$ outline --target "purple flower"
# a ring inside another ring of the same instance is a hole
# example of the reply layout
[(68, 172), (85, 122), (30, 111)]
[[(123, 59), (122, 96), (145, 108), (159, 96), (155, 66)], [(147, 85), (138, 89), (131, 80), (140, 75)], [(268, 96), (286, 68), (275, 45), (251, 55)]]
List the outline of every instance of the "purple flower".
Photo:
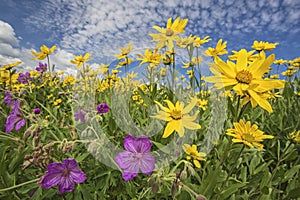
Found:
[(34, 114), (40, 114), (40, 108), (34, 108), (33, 110)]
[(9, 92), (5, 91), (5, 94), (4, 101), (8, 107), (12, 106), (13, 102), (14, 103), (12, 94)]
[(41, 186), (48, 189), (54, 186), (58, 185), (58, 190), (60, 194), (73, 191), (75, 183), (80, 183), (84, 182), (86, 178), (86, 174), (80, 170), (78, 169), (78, 165), (75, 159), (71, 158), (67, 158), (69, 159), (65, 159), (62, 163), (58, 162), (50, 163), (47, 167), (48, 172), (47, 173), (42, 179), (40, 182)]
[(31, 79), (30, 77), (30, 73), (28, 72), (24, 73), (26, 74), (21, 73), (19, 74), (18, 81), (23, 84), (27, 84)]
[(103, 114), (108, 112), (110, 108), (109, 107), (106, 103), (100, 103), (102, 104), (98, 104), (97, 109), (97, 110), (99, 114)]
[(26, 122), (21, 112), (19, 106), (20, 108), (20, 102), (17, 100), (15, 100), (14, 105), (14, 107), (12, 111), (8, 117), (7, 116), (6, 123), (6, 133), (8, 133), (12, 131), (14, 127), (16, 131), (20, 130), (21, 127), (25, 125)]
[(151, 150), (152, 144), (150, 140), (149, 140), (147, 136), (140, 136), (137, 141), (133, 136), (129, 134), (125, 137), (124, 142), (124, 146), (127, 151), (121, 152), (115, 157), (116, 162), (123, 171), (122, 177), (126, 181), (132, 180), (135, 176), (136, 177), (140, 170), (145, 174), (149, 175), (153, 172), (155, 164), (155, 160), (153, 156), (149, 154), (150, 150)]
[(39, 66), (37, 67), (36, 68), (37, 71), (40, 72), (45, 72), (47, 69), (47, 65), (48, 64), (44, 63), (39, 62)]
[(82, 110), (80, 110), (74, 114), (75, 120), (75, 121), (79, 121), (80, 120), (82, 122), (86, 122), (85, 116), (86, 114), (86, 112)]

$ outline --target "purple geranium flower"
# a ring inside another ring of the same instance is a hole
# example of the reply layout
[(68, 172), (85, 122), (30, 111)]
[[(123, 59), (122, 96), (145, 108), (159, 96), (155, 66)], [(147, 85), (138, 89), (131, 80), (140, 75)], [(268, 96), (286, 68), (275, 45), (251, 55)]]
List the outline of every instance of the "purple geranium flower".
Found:
[(27, 84), (31, 79), (30, 77), (30, 73), (28, 72), (24, 73), (26, 74), (21, 73), (19, 74), (18, 81), (23, 84)]
[(75, 159), (71, 158), (67, 158), (69, 159), (65, 159), (62, 163), (58, 162), (50, 163), (47, 167), (48, 172), (47, 173), (42, 179), (40, 182), (41, 186), (47, 189), (52, 187), (58, 185), (58, 190), (60, 194), (73, 191), (75, 183), (80, 183), (84, 182), (86, 178), (86, 174), (80, 170), (78, 168), (78, 164)]
[(14, 105), (14, 107), (12, 111), (8, 117), (7, 116), (6, 123), (6, 133), (8, 133), (12, 131), (14, 127), (16, 131), (20, 130), (21, 127), (25, 125), (25, 123), (26, 123), (22, 113), (21, 112), (19, 106), (20, 108), (20, 102), (17, 100), (15, 100)]
[(48, 64), (44, 63), (39, 62), (39, 66), (37, 67), (36, 68), (37, 71), (40, 72), (45, 72), (47, 69), (47, 65)]
[(80, 110), (74, 114), (75, 120), (75, 121), (79, 121), (80, 120), (82, 122), (86, 122), (85, 116), (86, 114), (86, 112), (82, 110)]
[(100, 103), (102, 104), (98, 104), (97, 109), (97, 110), (99, 114), (103, 114), (108, 112), (110, 108), (109, 107), (106, 103)]
[(116, 162), (123, 171), (122, 177), (126, 181), (132, 180), (135, 176), (136, 177), (140, 170), (145, 174), (149, 175), (153, 172), (155, 164), (155, 160), (153, 156), (149, 154), (150, 150), (151, 150), (152, 144), (150, 140), (149, 140), (147, 136), (140, 136), (137, 141), (133, 136), (129, 134), (125, 137), (124, 142), (124, 146), (127, 151), (121, 152), (115, 157)]
[(12, 94), (9, 92), (5, 91), (5, 94), (4, 101), (8, 107), (12, 106), (13, 102), (14, 103)]

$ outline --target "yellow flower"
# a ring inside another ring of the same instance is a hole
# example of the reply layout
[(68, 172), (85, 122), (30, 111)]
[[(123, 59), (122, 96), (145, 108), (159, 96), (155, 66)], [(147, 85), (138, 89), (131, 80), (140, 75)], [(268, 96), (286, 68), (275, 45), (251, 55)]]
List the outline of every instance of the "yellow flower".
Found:
[(197, 99), (197, 104), (201, 109), (205, 111), (207, 108), (208, 100), (204, 99)]
[(123, 59), (125, 59), (130, 52), (131, 50), (132, 52), (133, 47), (132, 49), (132, 44), (130, 43), (129, 42), (128, 46), (122, 47), (120, 47), (120, 54), (115, 55), (115, 56), (118, 60)]
[(279, 74), (274, 74), (269, 76), (271, 77), (269, 78), (274, 79), (279, 79)]
[(109, 69), (109, 65), (105, 64), (101, 64), (99, 68), (99, 73), (103, 74), (107, 73)]
[(54, 105), (56, 106), (62, 102), (62, 99), (58, 99), (54, 101), (53, 104)]
[(276, 60), (275, 59), (274, 64), (283, 65), (281, 64), (286, 64), (287, 62), (287, 60), (279, 59), (280, 60)]
[(227, 45), (227, 42), (222, 43), (222, 39), (220, 39), (217, 44), (216, 47), (216, 48), (209, 47), (204, 53), (204, 55), (213, 57), (217, 57), (217, 56), (226, 54), (228, 53), (226, 49), (225, 49)]
[(296, 131), (293, 131), (293, 132), (289, 134), (289, 137), (293, 140), (298, 143), (300, 143), (300, 130)]
[(161, 33), (155, 34), (148, 34), (153, 38), (152, 41), (157, 42), (156, 48), (158, 49), (162, 48), (166, 46), (172, 51), (174, 47), (173, 41), (174, 41), (179, 38), (178, 37), (177, 35), (181, 33), (184, 33), (184, 28), (186, 27), (188, 20), (189, 19), (182, 19), (179, 17), (175, 19), (173, 23), (172, 22), (172, 18), (169, 18), (167, 22), (166, 28), (162, 28), (157, 26), (154, 26), (152, 27)]
[(194, 39), (193, 46), (196, 47), (200, 47), (201, 45), (206, 43), (210, 41), (212, 39), (208, 36), (206, 36), (202, 39), (199, 38), (201, 37), (195, 36), (195, 41)]
[(0, 70), (0, 84), (4, 83), (8, 81), (9, 81), (10, 76), (10, 72), (5, 70), (6, 69), (2, 68)]
[(154, 102), (163, 110), (158, 110), (158, 107), (157, 110), (157, 115), (152, 117), (162, 120), (166, 121), (168, 122), (166, 127), (164, 131), (163, 138), (168, 138), (166, 137), (170, 136), (175, 130), (179, 135), (181, 138), (184, 134), (184, 128), (186, 128), (192, 130), (200, 129), (201, 127), (199, 124), (194, 122), (196, 119), (199, 112), (198, 110), (197, 110), (192, 117), (188, 113), (194, 108), (197, 103), (197, 99), (193, 98), (189, 105), (187, 105), (184, 109), (184, 103), (182, 102), (177, 101), (175, 105), (170, 101), (169, 100), (165, 100), (163, 101), (167, 103), (168, 107), (164, 107), (163, 105), (156, 101)]
[(202, 62), (203, 62), (203, 61), (202, 57), (198, 57), (197, 59), (197, 57), (193, 57), (190, 63), (189, 61), (188, 63), (182, 62), (183, 65), (182, 68), (187, 68), (192, 67)]
[(249, 121), (248, 120), (245, 124), (243, 120), (240, 120), (239, 124), (238, 122), (235, 122), (234, 125), (234, 129), (227, 129), (227, 135), (234, 137), (234, 139), (232, 139), (232, 142), (237, 143), (243, 143), (251, 148), (258, 147), (258, 149), (259, 151), (263, 149), (263, 145), (259, 143), (261, 142), (265, 139), (270, 139), (274, 138), (274, 136), (268, 135), (264, 135), (264, 132), (258, 129), (258, 126), (254, 124), (254, 125), (251, 126), (251, 122)]
[(41, 60), (45, 59), (48, 55), (52, 54), (57, 47), (55, 45), (53, 46), (49, 49), (46, 45), (42, 45), (40, 48), (41, 52), (36, 52), (32, 50), (33, 51), (31, 51), (34, 56), (36, 56), (36, 58), (32, 58), (32, 60)]
[(261, 41), (259, 42), (255, 40), (252, 46), (252, 48), (258, 51), (262, 51), (265, 50), (269, 51), (274, 49), (279, 43), (273, 43), (265, 42)]
[(154, 51), (150, 49), (151, 50), (147, 49), (146, 48), (144, 55), (140, 54), (136, 54), (141, 58), (136, 58), (136, 60), (141, 60), (140, 64), (138, 65), (142, 65), (144, 63), (148, 63), (152, 64), (157, 65), (159, 64), (163, 56), (161, 54), (157, 53), (157, 49), (154, 50)]
[(184, 144), (182, 148), (183, 148), (183, 149), (187, 155), (187, 160), (191, 160), (192, 158), (194, 165), (198, 168), (202, 167), (201, 166), (199, 161), (205, 161), (204, 156), (205, 158), (206, 154), (202, 152), (198, 152), (196, 145), (193, 144), (191, 147), (189, 144)]
[(286, 71), (282, 72), (283, 77), (284, 76), (291, 77), (298, 71), (294, 69), (287, 69)]
[(86, 53), (83, 57), (81, 53), (79, 56), (74, 55), (75, 60), (73, 60), (69, 61), (73, 64), (77, 64), (77, 67), (80, 68), (83, 64), (85, 62), (89, 60), (91, 56), (91, 54), (87, 53)]
[[(248, 61), (249, 63), (255, 61), (257, 58), (258, 60), (259, 54), (257, 54), (253, 55), (253, 53), (257, 52), (254, 50), (251, 51), (247, 52)], [(228, 56), (229, 59), (232, 60), (237, 60), (238, 56), (238, 55), (240, 51), (234, 51), (233, 49), (232, 53), (233, 51), (233, 54)]]
[(195, 36), (190, 35), (190, 36), (182, 38), (180, 37), (176, 38), (176, 45), (181, 48), (186, 48), (191, 44), (193, 44)]
[[(266, 80), (262, 79), (264, 74), (269, 71), (269, 66), (273, 63), (274, 59), (274, 54), (270, 55), (267, 59), (264, 52), (262, 52), (259, 58), (250, 64), (248, 64), (248, 60), (247, 51), (243, 48), (239, 53), (236, 63), (228, 61), (226, 63), (218, 57), (215, 58), (215, 64), (210, 69), (214, 76), (206, 77), (205, 80), (209, 82), (215, 83), (215, 87), (219, 89), (222, 88), (229, 90), (233, 89), (237, 94), (242, 96), (247, 95), (252, 99), (252, 102), (255, 102), (261, 107), (269, 112), (272, 112), (272, 108), (269, 102), (264, 98), (260, 94), (276, 88), (284, 88), (284, 81), (278, 80)], [(254, 104), (251, 105), (254, 107)]]
[(67, 86), (68, 82), (70, 85), (74, 85), (75, 84), (75, 80), (74, 76), (66, 76), (64, 81), (63, 82), (63, 87)]
[(22, 62), (19, 61), (14, 63), (4, 65), (3, 67), (5, 70), (9, 70), (16, 66), (21, 64)]
[(194, 78), (194, 70), (187, 70), (186, 74), (189, 75), (190, 80), (193, 76)]

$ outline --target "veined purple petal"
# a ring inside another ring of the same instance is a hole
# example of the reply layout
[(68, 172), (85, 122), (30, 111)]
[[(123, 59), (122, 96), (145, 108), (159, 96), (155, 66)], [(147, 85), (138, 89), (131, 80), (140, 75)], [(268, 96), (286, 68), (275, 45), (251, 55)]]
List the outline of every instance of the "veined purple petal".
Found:
[(56, 162), (48, 164), (47, 169), (48, 173), (62, 173), (65, 168), (63, 164), (59, 162)]
[(43, 186), (41, 187), (47, 188), (47, 189), (52, 187), (58, 184), (59, 183), (60, 183), (61, 178), (61, 174), (59, 173), (47, 173), (42, 179), (40, 183)]
[(133, 157), (131, 152), (130, 152), (124, 151), (126, 152), (122, 152), (118, 153), (118, 154), (115, 159), (117, 164), (118, 164), (121, 169), (125, 169), (129, 168), (132, 164), (132, 163), (136, 162)]
[(74, 182), (79, 183), (83, 183), (86, 179), (86, 174), (80, 170), (79, 169), (75, 169), (70, 172), (70, 176), (73, 180)]
[(16, 131), (20, 130), (20, 128), (24, 126), (26, 122), (25, 119), (21, 119), (20, 121), (16, 123), (15, 129)]
[(152, 144), (148, 137), (146, 136), (142, 136), (140, 137), (139, 137), (137, 142), (137, 146), (136, 148), (138, 152), (142, 153), (146, 153), (150, 152), (152, 145)]
[(131, 180), (136, 177), (138, 173), (135, 173), (125, 172), (125, 170), (122, 174), (123, 179), (126, 181), (126, 182)]
[(133, 136), (129, 134), (125, 137), (124, 142), (124, 146), (127, 151), (134, 153), (138, 153), (137, 148), (137, 142), (135, 138), (134, 136), (133, 138)]
[(8, 133), (12, 131), (14, 127), (15, 123), (19, 122), (18, 121), (18, 118), (15, 116), (11, 114), (7, 117), (6, 122), (6, 131), (4, 132)]
[(69, 177), (61, 177), (60, 183), (58, 185), (58, 190), (60, 194), (62, 194), (66, 192), (70, 192), (73, 191), (74, 187), (74, 185), (75, 185), (73, 180)]
[(63, 166), (64, 165), (69, 169), (71, 170), (74, 169), (78, 168), (78, 165), (75, 159), (71, 158), (67, 158), (69, 159), (65, 159), (63, 162)]
[(153, 156), (149, 154), (145, 154), (145, 156), (144, 154), (140, 161), (140, 168), (143, 173), (148, 175), (152, 173), (154, 169), (155, 165), (155, 160)]

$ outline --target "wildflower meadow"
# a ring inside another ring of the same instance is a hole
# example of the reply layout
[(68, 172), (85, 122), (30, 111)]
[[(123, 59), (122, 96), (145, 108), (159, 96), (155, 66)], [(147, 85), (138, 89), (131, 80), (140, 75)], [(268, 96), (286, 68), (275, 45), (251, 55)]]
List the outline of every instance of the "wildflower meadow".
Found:
[(9, 63), (0, 67), (0, 199), (83, 199), (87, 200), (114, 199), (178, 199), (215, 200), (236, 199), (251, 200), (300, 199), (300, 109), (300, 82), (299, 77), (300, 57), (290, 60), (284, 60), (272, 52), (281, 43), (270, 43), (266, 41), (254, 41), (252, 46), (227, 52), (227, 41), (220, 39), (215, 47), (208, 47), (212, 37), (194, 35), (185, 31), (189, 21), (179, 17), (175, 19), (169, 18), (164, 27), (153, 26), (153, 32), (148, 33), (155, 48), (148, 48), (134, 54), (135, 47), (131, 43), (119, 49), (119, 54), (114, 56), (118, 62), (100, 63), (97, 68), (89, 66), (89, 61), (94, 56), (86, 52), (80, 55), (74, 55), (74, 59), (70, 61), (77, 70), (77, 74), (67, 74), (57, 70), (51, 60), (51, 55), (58, 47), (42, 45), (39, 52), (32, 51), (32, 59), (37, 61), (30, 72), (17, 69), (21, 62)]

